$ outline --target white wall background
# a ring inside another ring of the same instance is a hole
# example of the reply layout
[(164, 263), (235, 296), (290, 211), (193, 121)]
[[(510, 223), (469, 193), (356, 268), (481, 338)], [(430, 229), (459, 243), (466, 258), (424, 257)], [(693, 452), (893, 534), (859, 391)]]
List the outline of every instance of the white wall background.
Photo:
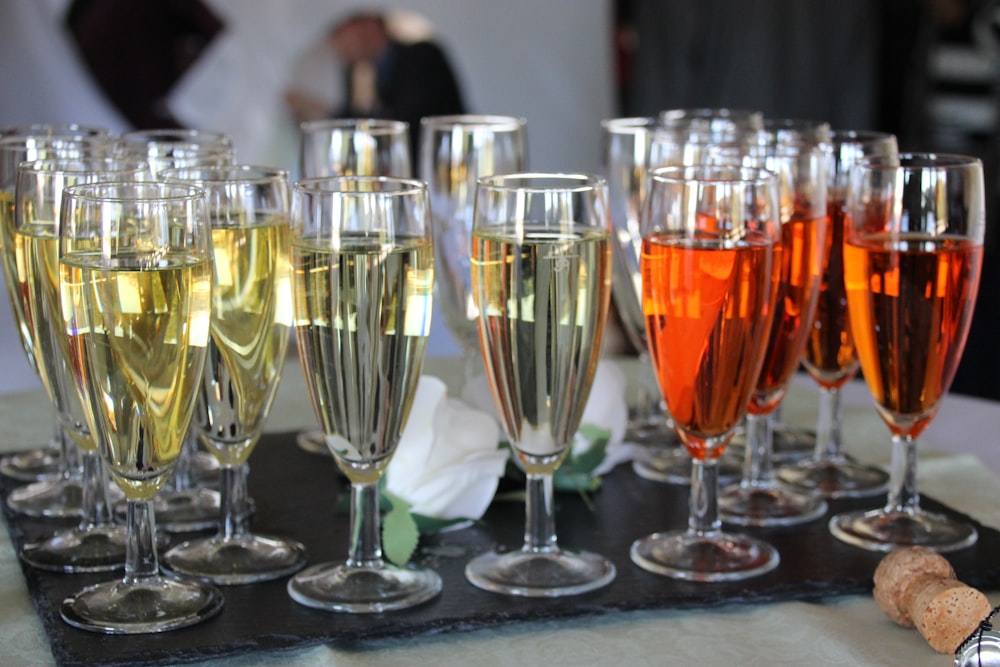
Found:
[[(240, 161), (272, 164), (296, 171), (297, 134), (283, 107), (281, 94), (301, 53), (309, 47), (337, 17), (357, 8), (403, 9), (421, 14), (435, 26), (438, 40), (451, 56), (471, 112), (519, 115), (528, 119), (530, 166), (537, 170), (597, 172), (599, 162), (599, 120), (613, 115), (611, 44), (611, 4), (609, 0), (415, 0), (366, 3), (361, 0), (207, 0), (228, 26), (174, 92), (170, 106), (188, 125), (228, 131), (233, 136)], [(61, 19), (69, 0), (0, 0), (0, 125), (31, 122), (76, 122), (102, 125), (118, 131), (128, 127), (94, 87), (61, 30)], [(37, 387), (18, 342), (7, 303), (0, 305), (0, 392)], [(456, 349), (437, 313), (429, 353), (447, 355)]]

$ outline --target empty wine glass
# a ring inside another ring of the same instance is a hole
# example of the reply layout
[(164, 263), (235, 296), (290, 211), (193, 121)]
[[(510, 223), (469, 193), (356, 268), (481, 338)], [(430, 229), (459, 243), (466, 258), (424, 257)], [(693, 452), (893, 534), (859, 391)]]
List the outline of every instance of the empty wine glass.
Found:
[(58, 531), (23, 545), (20, 551), (21, 560), (41, 569), (64, 572), (88, 572), (114, 570), (123, 566), (125, 558), (125, 529), (114, 523), (109, 503), (108, 482), (97, 451), (97, 433), (93, 427), (94, 419), (83, 393), (63, 319), (59, 286), (58, 253), (60, 214), (63, 189), (71, 185), (113, 180), (140, 179), (148, 173), (146, 163), (112, 158), (68, 158), (22, 162), (19, 167), (16, 188), (15, 241), (19, 290), (23, 296), (25, 318), (39, 370), (59, 418), (63, 431), (79, 450), (82, 466), (80, 481), (82, 521), (75, 527)]
[(458, 115), (427, 117), (421, 121), (420, 151), (421, 173), (427, 183), (431, 206), (436, 259), (436, 285), (445, 321), (450, 332), (459, 344), (464, 363), (465, 384), (484, 373), (479, 346), (478, 313), (471, 292), (470, 252), (476, 182), (479, 178), (491, 175), (524, 171), (527, 166), (526, 120), (510, 116)]
[(290, 274), (288, 262), (288, 223), (289, 193), (287, 172), (277, 169), (244, 165), (161, 170), (161, 180), (191, 182), (205, 189), (212, 228), (213, 254), (212, 322), (208, 356), (193, 427), (210, 452), (219, 460), (222, 509), (216, 536), (182, 542), (164, 554), (164, 565), (170, 571), (221, 584), (237, 584), (273, 579), (297, 571), (305, 565), (305, 549), (298, 541), (250, 533), (246, 464), (263, 431), (284, 365), (292, 317)]
[(385, 176), (409, 178), (412, 172), (412, 158), (410, 154), (409, 129), (407, 122), (381, 119), (360, 118), (356, 119), (329, 119), (303, 122), (300, 126), (301, 135), (300, 156), (300, 174), (302, 178), (337, 176)]
[(421, 181), (383, 177), (334, 177), (302, 180), (293, 189), (291, 256), (295, 313), (295, 337), (313, 406), (337, 465), (350, 481), (351, 504), (350, 543), (346, 562), (321, 563), (301, 571), (287, 583), (291, 598), (305, 606), (355, 613), (372, 613), (414, 606), (439, 594), (442, 580), (434, 571), (413, 566), (398, 567), (383, 561), (379, 527), (379, 480), (398, 444), (414, 398), (429, 335), (433, 294), (434, 254), (426, 185)]
[(512, 595), (548, 597), (578, 594), (607, 585), (615, 578), (615, 567), (609, 560), (593, 552), (565, 550), (558, 545), (554, 518), (553, 475), (566, 456), (577, 431), (598, 362), (612, 283), (610, 224), (605, 180), (585, 175), (527, 173), (481, 178), (477, 189), (472, 244), (472, 288), (478, 311), (481, 347), (494, 399), (512, 448), (527, 475), (524, 544), (516, 551), (498, 549), (477, 556), (466, 565), (466, 578), (479, 588)]
[(898, 153), (896, 137), (888, 133), (869, 131), (839, 130), (831, 134), (833, 149), (828, 175), (828, 230), (824, 261), (824, 270), (815, 317), (806, 346), (802, 364), (821, 390), (814, 453), (810, 459), (778, 468), (777, 476), (785, 484), (818, 492), (828, 498), (865, 496), (885, 492), (889, 475), (880, 469), (850, 461), (843, 453), (841, 388), (856, 375), (859, 364), (849, 324), (843, 269), (843, 244), (846, 222), (846, 194), (851, 167), (858, 159), (868, 156), (892, 156)]
[(778, 552), (764, 541), (722, 530), (717, 507), (717, 463), (746, 410), (763, 362), (773, 317), (780, 261), (775, 249), (780, 240), (779, 187), (775, 174), (766, 170), (721, 166), (663, 167), (653, 171), (642, 215), (642, 290), (650, 352), (669, 411), (683, 443), (693, 458), (688, 528), (649, 535), (631, 544), (631, 560), (644, 569), (679, 579), (698, 581), (739, 580), (767, 572), (779, 563)]
[(64, 190), (60, 231), (60, 289), (64, 306), (63, 314), (96, 421), (100, 456), (112, 478), (128, 499), (126, 526), (128, 533), (124, 578), (88, 586), (62, 601), (61, 616), (68, 624), (87, 630), (117, 634), (160, 632), (197, 623), (220, 612), (224, 600), (219, 590), (209, 584), (165, 577), (158, 572), (153, 498), (165, 482), (180, 454), (194, 409), (210, 335), (212, 277), (211, 238), (204, 191), (192, 185), (148, 182), (115, 182), (71, 186)]
[(844, 272), (850, 324), (862, 371), (878, 412), (892, 434), (893, 449), (887, 502), (881, 509), (840, 513), (831, 518), (829, 528), (838, 539), (869, 550), (887, 551), (900, 546), (918, 545), (946, 552), (974, 544), (978, 531), (969, 522), (921, 509), (917, 483), (917, 438), (936, 415), (941, 399), (952, 384), (968, 334), (981, 276), (986, 213), (982, 163), (977, 158), (959, 155), (907, 153), (894, 157), (860, 159), (852, 168), (847, 199), (847, 221), (844, 244)]

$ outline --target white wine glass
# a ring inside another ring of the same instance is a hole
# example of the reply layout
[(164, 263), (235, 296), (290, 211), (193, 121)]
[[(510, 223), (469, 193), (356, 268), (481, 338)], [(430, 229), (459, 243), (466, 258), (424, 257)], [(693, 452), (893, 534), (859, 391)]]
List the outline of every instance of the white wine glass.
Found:
[(97, 434), (81, 380), (62, 316), (62, 305), (59, 288), (58, 252), (60, 216), (63, 189), (72, 185), (114, 180), (138, 180), (149, 174), (145, 162), (115, 158), (64, 158), (23, 162), (19, 165), (16, 188), (15, 243), (20, 292), (23, 296), (25, 315), (40, 376), (58, 415), (62, 429), (78, 450), (82, 464), (81, 485), (81, 521), (74, 528), (57, 530), (40, 539), (25, 543), (20, 550), (20, 559), (37, 568), (68, 573), (106, 571), (121, 568), (125, 562), (126, 536), (124, 527), (114, 522), (111, 510), (107, 477), (97, 451)]
[(524, 171), (527, 167), (527, 128), (525, 119), (508, 116), (477, 115), (429, 116), (421, 120), (420, 150), (421, 177), (427, 182), (432, 214), (436, 259), (436, 289), (447, 328), (457, 342), (463, 358), (465, 385), (484, 373), (478, 334), (478, 313), (471, 291), (470, 253), (476, 183), (479, 178), (492, 175)]
[(631, 561), (647, 571), (689, 581), (734, 581), (763, 574), (777, 567), (780, 556), (771, 545), (754, 537), (722, 531), (717, 502), (717, 464), (747, 409), (763, 361), (774, 311), (773, 301), (780, 273), (775, 248), (780, 239), (779, 188), (776, 175), (766, 170), (723, 166), (662, 167), (654, 170), (641, 218), (643, 231), (642, 264), (643, 305), (651, 355), (668, 408), (680, 436), (693, 460), (687, 528), (655, 533), (636, 540), (630, 547)]
[(63, 191), (60, 237), (60, 286), (63, 315), (96, 420), (100, 456), (111, 477), (127, 498), (126, 528), (128, 533), (124, 578), (90, 585), (65, 599), (59, 609), (64, 622), (81, 629), (110, 634), (156, 633), (190, 625), (219, 613), (224, 597), (212, 584), (167, 577), (159, 573), (153, 499), (170, 474), (180, 454), (194, 409), (210, 338), (212, 276), (211, 237), (204, 191), (192, 185), (149, 182), (115, 182), (71, 186)]
[(216, 535), (177, 544), (163, 555), (166, 570), (219, 584), (240, 584), (268, 580), (288, 575), (304, 567), (307, 558), (302, 543), (286, 538), (254, 534), (250, 531), (247, 482), (248, 460), (262, 435), (284, 366), (292, 318), (290, 273), (288, 261), (290, 196), (287, 172), (280, 169), (247, 165), (169, 169), (159, 172), (160, 180), (190, 182), (205, 189), (212, 229), (213, 255), (212, 318), (208, 357), (192, 429), (219, 462), (222, 507)]
[(515, 454), (526, 475), (524, 544), (517, 550), (498, 549), (478, 555), (466, 565), (466, 579), (479, 588), (513, 596), (552, 597), (583, 593), (608, 585), (617, 573), (610, 560), (594, 552), (565, 550), (557, 543), (552, 476), (569, 452), (591, 389), (609, 306), (612, 277), (611, 237), (606, 182), (601, 178), (579, 174), (542, 174), (522, 173), (481, 178), (477, 189), (472, 244), (472, 288), (479, 314), (481, 348), (496, 407)]
[(410, 153), (409, 126), (406, 122), (386, 119), (354, 118), (350, 119), (328, 119), (303, 122), (300, 126), (300, 178), (312, 178), (332, 176), (384, 176), (406, 178), (411, 177), (413, 157)]
[(409, 607), (431, 599), (441, 591), (441, 579), (434, 571), (411, 565), (399, 568), (383, 560), (379, 527), (379, 481), (397, 446), (413, 402), (429, 336), (433, 293), (434, 255), (426, 185), (421, 181), (383, 177), (330, 177), (298, 181), (293, 191), (291, 255), (295, 312), (295, 337), (312, 404), (338, 468), (350, 481), (351, 506), (348, 555), (346, 561), (316, 564), (291, 577), (287, 588), (292, 599), (306, 606), (352, 613), (373, 613)]
[(979, 158), (961, 155), (905, 153), (897, 157), (861, 158), (852, 169), (847, 198), (847, 225), (844, 242), (844, 272), (850, 324), (865, 381), (872, 394), (876, 410), (891, 432), (893, 446), (888, 497), (883, 508), (837, 514), (828, 523), (834, 537), (867, 550), (884, 551), (913, 544), (945, 552), (973, 545), (979, 534), (970, 522), (921, 509), (917, 480), (917, 439), (934, 417), (954, 378), (968, 335), (982, 271), (986, 219), (983, 168)]
[(777, 470), (777, 477), (784, 484), (817, 492), (828, 498), (868, 496), (886, 492), (889, 475), (882, 469), (854, 462), (845, 455), (843, 447), (841, 390), (854, 377), (860, 365), (850, 330), (843, 270), (843, 242), (846, 224), (846, 196), (851, 166), (861, 158), (873, 156), (893, 156), (898, 154), (896, 137), (890, 133), (862, 130), (836, 130), (831, 133), (832, 155), (828, 171), (828, 230), (824, 258), (824, 269), (815, 318), (809, 334), (803, 358), (803, 366), (819, 387), (820, 395), (814, 453), (809, 459), (783, 466)]
[(222, 166), (235, 162), (235, 150), (232, 139), (228, 134), (211, 130), (180, 128), (155, 128), (132, 130), (121, 134), (117, 139), (117, 151), (126, 156), (141, 157), (147, 161), (154, 179), (163, 169), (202, 166)]

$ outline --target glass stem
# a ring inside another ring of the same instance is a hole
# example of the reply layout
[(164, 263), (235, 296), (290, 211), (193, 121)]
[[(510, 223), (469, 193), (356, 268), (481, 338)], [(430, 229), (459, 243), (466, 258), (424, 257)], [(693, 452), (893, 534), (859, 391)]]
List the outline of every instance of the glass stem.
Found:
[(701, 536), (721, 531), (721, 521), (718, 515), (717, 491), (718, 479), (718, 459), (694, 459), (691, 471), (690, 506), (688, 522), (688, 532)]
[(191, 477), (191, 463), (198, 450), (198, 445), (197, 436), (193, 428), (190, 428), (183, 444), (181, 453), (177, 460), (171, 485), (175, 491), (184, 491), (192, 488), (193, 485)]
[(919, 512), (919, 495), (917, 485), (917, 441), (909, 436), (894, 435), (892, 439), (892, 455), (890, 477), (890, 485), (886, 504), (884, 511), (888, 513), (897, 513), (902, 512), (914, 514)]
[(59, 448), (62, 461), (61, 472), (62, 478), (65, 480), (73, 479), (80, 471), (80, 463), (77, 453), (77, 448), (72, 442), (69, 436), (59, 421), (57, 419), (56, 423), (54, 436)]
[(383, 564), (381, 544), (378, 485), (374, 483), (351, 483), (350, 538), (349, 553), (347, 563), (349, 567), (381, 568)]
[(526, 485), (524, 551), (541, 552), (550, 552), (558, 549), (555, 528), (553, 482), (553, 477), (551, 473), (540, 474), (536, 473), (528, 473)]
[(819, 407), (816, 431), (816, 443), (813, 457), (816, 462), (840, 460), (843, 456), (842, 449), (842, 395), (839, 388), (830, 388), (822, 387), (820, 391)]
[(741, 486), (769, 486), (773, 484), (773, 447), (772, 443), (773, 431), (772, 421), (767, 414), (748, 414), (746, 420), (746, 446)]
[(221, 513), (220, 536), (226, 540), (238, 539), (246, 534), (248, 523), (247, 498), (247, 485), (248, 465), (221, 465), (220, 470), (220, 495)]
[(81, 451), (82, 465), (82, 507), (84, 514), (80, 526), (81, 530), (91, 527), (108, 525), (113, 522), (107, 492), (107, 477), (97, 451)]
[(141, 500), (129, 499), (127, 503), (126, 526), (127, 536), (124, 584), (132, 584), (158, 575), (158, 563), (155, 542), (155, 520), (152, 500)]
[(466, 347), (462, 349), (463, 372), (463, 387), (469, 386), (476, 378), (485, 374), (484, 363), (478, 345), (474, 347)]

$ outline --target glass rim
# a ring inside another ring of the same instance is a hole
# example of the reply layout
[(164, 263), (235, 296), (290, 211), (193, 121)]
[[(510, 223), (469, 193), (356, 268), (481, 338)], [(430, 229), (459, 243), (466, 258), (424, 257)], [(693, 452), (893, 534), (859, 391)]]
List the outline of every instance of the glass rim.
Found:
[(720, 184), (769, 184), (776, 185), (778, 181), (778, 174), (765, 168), (718, 164), (701, 164), (699, 165), (674, 165), (658, 167), (650, 171), (649, 178), (653, 181), (678, 184), (691, 183)]
[[(334, 175), (301, 179), (294, 184), (293, 189), (299, 193), (317, 195), (362, 196), (380, 195), (385, 196), (399, 196), (427, 191), (427, 185), (424, 181), (412, 178), (385, 176), (342, 176)], [(346, 189), (342, 187), (337, 187), (337, 184), (364, 184), (386, 186), (378, 189)]]
[(527, 124), (526, 118), (518, 116), (494, 114), (450, 114), (446, 115), (424, 116), (420, 121), (422, 128), (437, 129), (449, 127), (476, 129), (512, 130), (518, 130), (526, 128)]
[(896, 155), (870, 155), (859, 158), (856, 162), (855, 166), (873, 171), (877, 170), (882, 171), (897, 170), (908, 171), (922, 169), (963, 169), (977, 167), (982, 170), (982, 159), (976, 156), (967, 154), (944, 152), (901, 152)]
[[(203, 188), (192, 183), (154, 181), (123, 180), (121, 181), (107, 181), (72, 185), (63, 189), (63, 197), (90, 202), (104, 202), (128, 204), (138, 204), (144, 202), (178, 202), (204, 200), (207, 194)], [(130, 196), (126, 193), (130, 191), (135, 192)], [(142, 197), (140, 193), (147, 194)]]
[(82, 136), (94, 136), (111, 137), (111, 130), (105, 127), (75, 123), (67, 123), (57, 122), (55, 123), (27, 123), (21, 124), (17, 123), (0, 126), (0, 137), (16, 137), (43, 136), (61, 134), (76, 134)]
[[(287, 180), (289, 176), (288, 170), (278, 167), (264, 165), (244, 164), (223, 164), (219, 165), (197, 165), (165, 168), (157, 172), (157, 179), (162, 182), (181, 183), (192, 183), (199, 182), (209, 184), (235, 183), (248, 184), (261, 184), (283, 179)], [(203, 174), (197, 177), (180, 175), (186, 172), (197, 172)]]
[(409, 124), (405, 121), (364, 117), (352, 118), (321, 119), (306, 121), (299, 124), (300, 131), (304, 134), (309, 134), (315, 132), (340, 130), (361, 129), (375, 135), (392, 134), (409, 130)]
[[(518, 172), (506, 174), (497, 174), (483, 177), (477, 180), (478, 187), (499, 191), (515, 191), (535, 193), (558, 191), (565, 192), (583, 192), (606, 186), (607, 182), (604, 177), (595, 174), (560, 172)], [(535, 181), (539, 184), (532, 185)]]
[[(148, 163), (144, 160), (138, 159), (133, 156), (120, 156), (101, 155), (97, 156), (73, 156), (21, 161), (18, 165), (18, 171), (27, 173), (80, 174), (104, 172), (108, 173), (134, 171), (148, 168)], [(111, 165), (106, 167), (101, 164)]]
[[(147, 143), (166, 144), (187, 144), (200, 146), (211, 145), (215, 142), (220, 142), (231, 148), (233, 143), (232, 138), (229, 134), (221, 131), (191, 128), (154, 128), (150, 129), (136, 129), (127, 131), (117, 136), (117, 141), (124, 145), (134, 145)], [(172, 136), (177, 139), (168, 138)]]
[(884, 142), (897, 139), (894, 133), (877, 130), (835, 128), (831, 129), (830, 140), (836, 147), (845, 144), (867, 145)]
[(638, 134), (644, 132), (650, 132), (660, 127), (658, 120), (654, 117), (648, 116), (631, 116), (627, 117), (619, 117), (604, 119), (600, 122), (601, 128), (610, 133), (623, 134)]
[(57, 148), (65, 144), (72, 147), (95, 148), (107, 148), (110, 152), (114, 147), (116, 140), (108, 135), (75, 134), (74, 133), (62, 134), (0, 135), (0, 152), (15, 150), (25, 150), (32, 147)]

